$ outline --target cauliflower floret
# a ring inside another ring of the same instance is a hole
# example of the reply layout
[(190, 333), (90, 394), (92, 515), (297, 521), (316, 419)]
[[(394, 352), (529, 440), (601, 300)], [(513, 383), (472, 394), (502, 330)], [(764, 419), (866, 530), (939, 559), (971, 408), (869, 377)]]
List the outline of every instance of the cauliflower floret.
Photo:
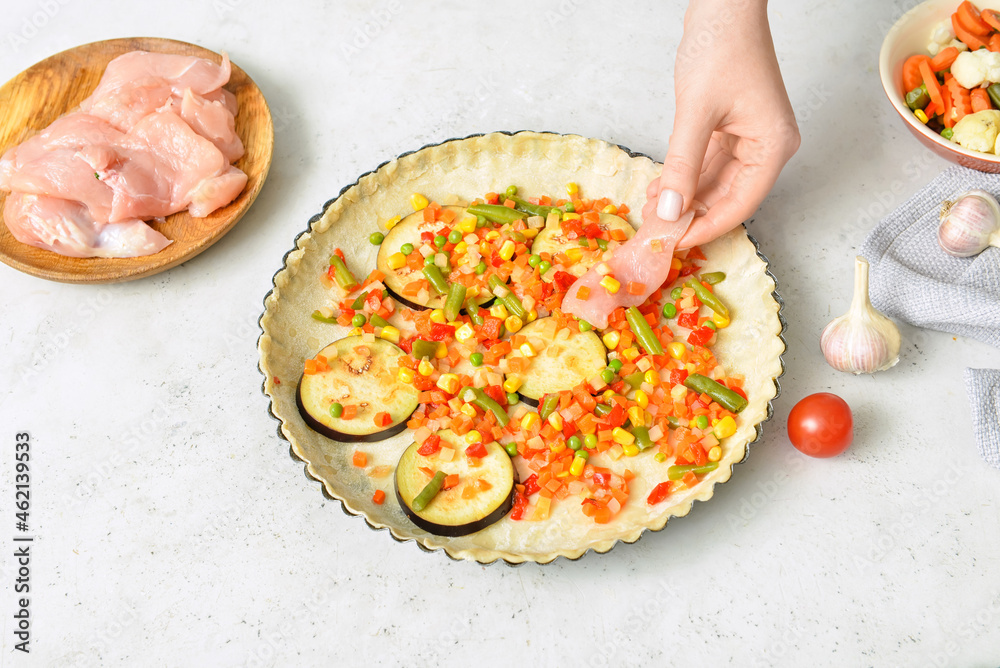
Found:
[(971, 150), (989, 153), (994, 152), (1000, 130), (1000, 111), (994, 110), (985, 110), (964, 116), (954, 126), (952, 139), (964, 147)]
[(966, 51), (959, 54), (951, 67), (951, 72), (959, 84), (968, 89), (981, 86), (984, 82), (995, 83), (1000, 82), (1000, 54), (983, 49), (975, 51)]
[(939, 47), (943, 47), (953, 40), (956, 36), (950, 23), (942, 21), (933, 28), (930, 38), (931, 42), (939, 45)]

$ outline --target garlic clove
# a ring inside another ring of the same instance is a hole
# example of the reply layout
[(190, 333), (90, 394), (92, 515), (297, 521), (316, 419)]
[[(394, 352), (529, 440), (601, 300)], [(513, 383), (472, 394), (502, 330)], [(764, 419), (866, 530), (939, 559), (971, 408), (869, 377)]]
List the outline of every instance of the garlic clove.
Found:
[(826, 360), (834, 369), (855, 374), (872, 373), (889, 369), (898, 362), (901, 340), (897, 326), (872, 306), (869, 297), (869, 263), (864, 257), (856, 256), (854, 292), (850, 309), (846, 314), (831, 321), (822, 332), (820, 346)]
[(991, 246), (1000, 246), (1000, 205), (990, 193), (982, 190), (972, 190), (962, 194), (953, 201), (945, 201), (942, 205), (938, 230), (938, 242), (944, 251), (955, 257), (968, 257), (979, 253)]

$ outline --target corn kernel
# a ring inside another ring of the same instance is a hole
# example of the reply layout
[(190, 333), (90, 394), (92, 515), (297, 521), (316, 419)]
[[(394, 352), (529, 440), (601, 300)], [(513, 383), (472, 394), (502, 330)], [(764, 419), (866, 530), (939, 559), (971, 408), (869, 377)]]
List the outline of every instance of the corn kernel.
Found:
[(437, 345), (435, 352), (435, 359), (442, 359), (448, 356), (448, 351), (447, 344), (441, 340)]
[(572, 196), (577, 195), (579, 191), (579, 185), (575, 182), (571, 182), (566, 184), (566, 191), (568, 195)]
[(389, 256), (388, 260), (388, 264), (391, 269), (399, 269), (406, 266), (406, 257), (400, 251)]
[(621, 286), (620, 282), (616, 279), (609, 275), (602, 277), (600, 285), (606, 289), (609, 294), (616, 294), (619, 290)]
[(640, 354), (638, 349), (634, 346), (626, 349), (620, 353), (621, 357), (625, 359), (626, 361), (631, 362), (638, 358)]
[(401, 215), (397, 215), (385, 221), (384, 226), (387, 231), (392, 229), (399, 223), (401, 219)]
[(566, 256), (572, 262), (570, 263), (575, 263), (581, 260), (583, 256), (583, 249), (579, 247), (574, 247), (565, 251)]
[(383, 327), (380, 334), (380, 338), (398, 344), (400, 339), (400, 333), (399, 329), (392, 325), (388, 325)]
[(444, 313), (443, 309), (433, 309), (430, 315), (430, 319), (433, 323), (442, 324), (446, 324), (447, 321)]
[(457, 374), (449, 373), (445, 373), (440, 376), (436, 384), (438, 388), (450, 394), (457, 392), (460, 386), (460, 381)]
[(634, 435), (620, 427), (615, 427), (612, 431), (612, 440), (621, 445), (626, 445), (634, 443), (635, 439)]
[(925, 113), (922, 109), (918, 109), (914, 111), (915, 117), (922, 123), (926, 124), (929, 120)]
[(620, 338), (619, 332), (613, 330), (606, 333), (602, 338), (603, 343), (609, 350), (613, 350), (617, 348)]
[(421, 375), (426, 377), (431, 375), (434, 371), (434, 367), (426, 359), (422, 359), (418, 366), (418, 371)]
[(460, 220), (456, 225), (457, 229), (464, 234), (470, 234), (475, 232), (477, 219), (473, 216), (469, 215)]
[(457, 244), (456, 244), (453, 250), (453, 254), (458, 255), (466, 253), (468, 249), (468, 245), (465, 241), (461, 241)]
[(521, 386), (523, 382), (521, 378), (517, 376), (512, 375), (507, 377), (503, 383), (503, 387), (506, 392), (511, 393), (516, 392)]
[(473, 285), (468, 287), (466, 295), (466, 299), (473, 299), (479, 296), (481, 292), (480, 287), (476, 285)]
[(716, 325), (717, 329), (721, 329), (725, 328), (729, 326), (731, 321), (729, 317), (715, 312), (713, 312), (709, 320)]
[(415, 211), (421, 210), (427, 207), (429, 203), (428, 199), (423, 195), (419, 193), (413, 193), (410, 198), (410, 202), (412, 207)]
[(473, 328), (469, 323), (465, 323), (456, 329), (455, 334), (456, 340), (463, 343), (475, 337), (475, 333)]
[(564, 422), (562, 416), (558, 412), (554, 411), (548, 416), (547, 420), (553, 428), (561, 431), (564, 426)]
[(686, 355), (686, 346), (680, 342), (673, 342), (667, 345), (667, 351), (670, 357), (680, 360)]
[(617, 214), (618, 210), (617, 206), (609, 204), (602, 209), (603, 213), (613, 214)]
[(682, 269), (683, 265), (682, 261), (678, 258), (674, 257), (671, 261), (671, 269), (674, 270), (679, 271)]
[(489, 311), (492, 316), (504, 320), (508, 317), (509, 314), (505, 306), (501, 303), (497, 303), (490, 307)]
[(550, 449), (553, 453), (558, 454), (565, 450), (567, 446), (564, 440), (557, 440), (550, 445)]
[(734, 419), (730, 416), (726, 416), (720, 420), (718, 424), (713, 428), (713, 432), (717, 439), (722, 439), (731, 436), (736, 432), (737, 426)]
[(602, 397), (605, 403), (610, 402), (612, 398), (616, 396), (616, 394), (613, 390), (609, 389), (604, 391)]
[(644, 382), (650, 385), (655, 386), (659, 384), (660, 378), (658, 373), (655, 369), (651, 369), (646, 371), (643, 378)]
[(635, 400), (637, 403), (639, 408), (643, 409), (647, 408), (649, 402), (649, 398), (646, 392), (642, 390), (638, 390), (635, 395)]
[(634, 444), (623, 445), (623, 453), (625, 456), (632, 457), (639, 455), (639, 450), (638, 446)]
[(521, 318), (515, 315), (510, 315), (503, 321), (507, 332), (512, 334), (518, 332), (523, 326), (523, 322)]
[(627, 415), (629, 420), (633, 426), (638, 427), (644, 426), (645, 422), (643, 409), (638, 406), (631, 406), (627, 411)]
[(498, 255), (504, 260), (510, 260), (512, 257), (515, 249), (515, 245), (512, 240), (508, 239), (503, 242), (499, 251), (498, 250)]
[(399, 381), (404, 383), (411, 384), (415, 378), (413, 370), (405, 367), (401, 367), (398, 372), (398, 377)]
[(539, 231), (537, 228), (529, 228), (521, 231), (526, 239), (530, 240), (535, 238)]
[(578, 477), (582, 475), (583, 473), (586, 462), (583, 458), (579, 457), (574, 457), (570, 467), (569, 471), (572, 476)]
[(581, 218), (580, 214), (573, 212), (563, 214), (563, 220), (578, 220)]
[(533, 308), (527, 314), (527, 322), (532, 322), (537, 319), (538, 315), (538, 314), (537, 310)]
[(468, 416), (473, 418), (477, 417), (477, 414), (475, 406), (469, 403), (463, 403), (459, 410), (462, 413)]
[(707, 455), (709, 461), (714, 462), (721, 460), (722, 450), (720, 446), (716, 445), (711, 448), (710, 449)]
[(533, 357), (537, 354), (535, 350), (529, 342), (526, 342), (521, 345), (519, 349), (524, 357), (528, 358)]
[(364, 330), (362, 328), (358, 327), (353, 329), (349, 332), (349, 336), (361, 336), (364, 334)]
[(482, 442), (483, 438), (481, 434), (478, 430), (471, 430), (464, 437), (467, 444), (469, 445)]
[(488, 241), (494, 241), (499, 239), (500, 235), (499, 231), (495, 230), (491, 230), (486, 234), (485, 239)]
[(479, 243), (479, 250), (481, 255), (487, 257), (492, 253), (490, 243), (485, 240)]
[(529, 431), (540, 422), (540, 416), (534, 412), (528, 412), (523, 417), (521, 421), (521, 429), (524, 431)]

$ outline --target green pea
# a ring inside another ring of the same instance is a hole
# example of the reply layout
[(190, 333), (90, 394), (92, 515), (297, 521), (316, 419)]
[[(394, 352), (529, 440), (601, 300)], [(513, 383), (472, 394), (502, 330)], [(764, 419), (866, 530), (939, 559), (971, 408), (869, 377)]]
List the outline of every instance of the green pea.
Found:
[(517, 195), (518, 190), (515, 185), (509, 185), (505, 191), (505, 198), (510, 199)]
[(520, 396), (516, 393), (507, 393), (506, 396), (508, 405), (512, 405), (517, 404), (520, 400)]
[(433, 240), (434, 245), (439, 249), (444, 247), (447, 243), (447, 237), (443, 235), (436, 235)]
[(944, 128), (940, 133), (942, 137), (948, 140), (952, 139), (954, 135), (954, 130), (951, 128)]
[(473, 367), (478, 367), (482, 366), (484, 359), (484, 354), (477, 352), (470, 355), (469, 360)]
[(462, 234), (458, 229), (454, 229), (449, 232), (447, 239), (449, 243), (455, 244), (459, 243), (462, 239)]
[(573, 457), (578, 457), (586, 461), (589, 459), (590, 453), (585, 450), (577, 450)]
[(369, 240), (373, 245), (380, 245), (384, 240), (384, 234), (380, 232), (375, 232), (370, 235)]
[(528, 265), (533, 268), (538, 266), (542, 261), (541, 256), (537, 254), (531, 254), (528, 259)]
[(596, 434), (586, 434), (583, 440), (583, 444), (586, 449), (592, 449), (596, 448), (598, 440)]
[(677, 310), (674, 304), (670, 303), (665, 303), (662, 309), (662, 313), (663, 317), (669, 319), (674, 318), (677, 314)]
[(582, 446), (582, 440), (577, 436), (575, 435), (570, 437), (567, 441), (567, 445), (571, 450), (578, 451)]
[(509, 456), (513, 458), (518, 455), (517, 447), (516, 443), (512, 441), (504, 445), (505, 450)]
[(329, 411), (331, 417), (336, 418), (340, 418), (343, 412), (343, 406), (339, 403), (335, 403), (337, 402), (331, 404)]
[(407, 256), (414, 251), (414, 247), (412, 243), (405, 243), (400, 247), (400, 251), (403, 255)]
[(665, 454), (661, 452), (657, 452), (654, 456), (654, 460), (661, 463), (665, 461), (666, 461), (667, 458)]
[(682, 287), (678, 286), (673, 289), (670, 294), (671, 299), (675, 301), (681, 298), (682, 294)]
[(481, 275), (485, 273), (487, 269), (486, 262), (481, 260), (475, 268), (475, 272), (477, 275)]
[(704, 323), (704, 326), (709, 328), (713, 330), (717, 330), (717, 326), (713, 321), (709, 320)]
[(575, 205), (571, 202), (567, 202), (565, 205), (565, 211), (568, 212), (575, 212)]
[(609, 367), (607, 367), (601, 371), (600, 376), (603, 381), (607, 384), (609, 384), (613, 382), (615, 375), (615, 371)]
[(592, 330), (593, 326), (589, 323), (583, 320), (579, 320), (579, 328), (580, 332), (587, 332)]
[(613, 372), (617, 374), (621, 369), (623, 365), (622, 361), (619, 359), (613, 359), (609, 364), (609, 368), (613, 370)]
[(352, 318), (352, 326), (357, 328), (358, 327), (362, 327), (366, 324), (367, 320), (365, 315), (361, 313), (356, 313)]
[(704, 429), (708, 427), (709, 421), (707, 415), (700, 415), (695, 418), (694, 423), (695, 421), (695, 426), (699, 429)]
[(549, 261), (544, 260), (539, 263), (538, 267), (540, 275), (544, 275), (548, 271), (551, 269), (552, 265)]
[(434, 264), (434, 256), (433, 254), (424, 258), (424, 264), (425, 266), (429, 266)]

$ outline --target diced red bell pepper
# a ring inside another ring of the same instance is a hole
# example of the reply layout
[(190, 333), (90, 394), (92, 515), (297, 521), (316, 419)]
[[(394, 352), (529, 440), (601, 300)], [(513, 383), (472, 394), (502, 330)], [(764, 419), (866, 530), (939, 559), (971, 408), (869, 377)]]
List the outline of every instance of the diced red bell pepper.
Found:
[(418, 454), (422, 456), (429, 456), (434, 454), (441, 449), (441, 439), (438, 435), (431, 434), (427, 438), (418, 450)]
[(536, 493), (541, 489), (537, 482), (537, 474), (533, 473), (527, 478), (524, 483), (524, 496), (530, 496)]
[(377, 312), (381, 306), (381, 296), (378, 291), (372, 291), (364, 301), (365, 306), (369, 309), (370, 312)]
[(566, 291), (575, 282), (576, 277), (564, 271), (557, 271), (553, 277), (553, 281), (557, 289), (561, 291)]
[(483, 388), (484, 392), (502, 406), (506, 406), (508, 402), (506, 394), (501, 386), (495, 385), (490, 385)]
[(487, 450), (485, 446), (482, 442), (478, 442), (471, 445), (466, 449), (465, 454), (470, 457), (475, 458), (484, 458), (487, 454)]
[(658, 484), (653, 488), (647, 498), (647, 505), (655, 505), (663, 501), (670, 493), (672, 485), (672, 481), (666, 481)]
[(685, 369), (671, 369), (669, 376), (669, 381), (671, 385), (675, 385), (682, 384), (689, 374), (689, 372)]
[(455, 327), (446, 324), (436, 323), (432, 323), (429, 334), (429, 338), (434, 341), (441, 341), (447, 338), (454, 336), (455, 331)]
[(625, 422), (626, 416), (626, 412), (621, 405), (616, 403), (611, 411), (606, 418), (609, 424), (612, 428), (619, 427)]
[(483, 324), (479, 329), (480, 335), (486, 340), (495, 340), (500, 338), (500, 331), (503, 321), (499, 318), (491, 316), (485, 316)]
[(593, 479), (594, 483), (601, 486), (607, 487), (610, 483), (611, 475), (610, 473), (605, 473), (599, 472), (594, 474)]
[(705, 346), (712, 337), (716, 331), (708, 327), (701, 327), (694, 330), (689, 334), (687, 341), (693, 345)]
[(679, 326), (689, 329), (695, 329), (698, 325), (698, 316), (697, 312), (683, 312), (677, 318), (677, 322)]
[(509, 516), (514, 521), (523, 519), (524, 513), (528, 505), (528, 501), (525, 495), (521, 491), (516, 491), (513, 507)]

